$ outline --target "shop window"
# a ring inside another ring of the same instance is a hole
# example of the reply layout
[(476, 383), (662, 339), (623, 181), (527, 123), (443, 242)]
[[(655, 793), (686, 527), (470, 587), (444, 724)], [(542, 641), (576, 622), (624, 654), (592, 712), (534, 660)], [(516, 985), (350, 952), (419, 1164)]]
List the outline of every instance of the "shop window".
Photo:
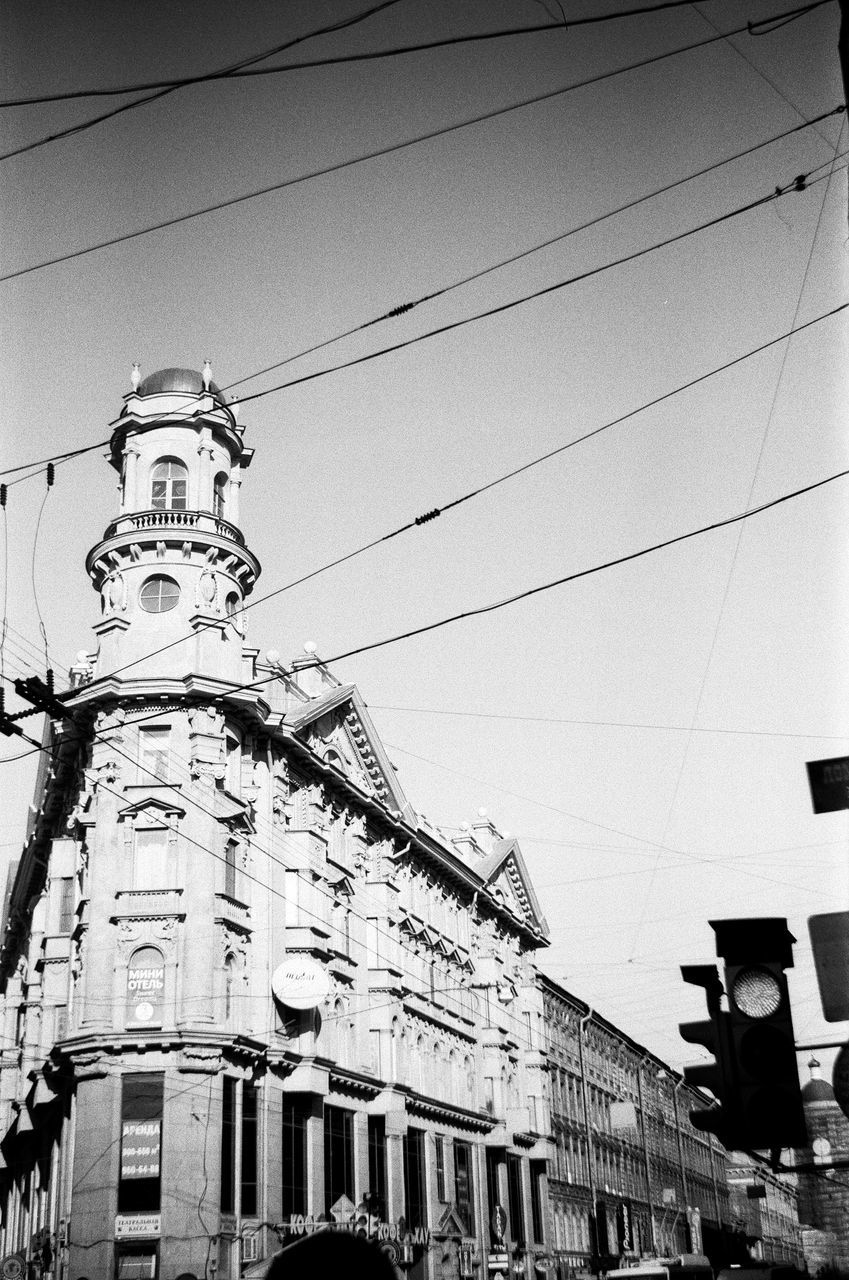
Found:
[(413, 1228), (427, 1226), (427, 1199), (426, 1188), (424, 1131), (410, 1127), (403, 1137), (403, 1157), (405, 1188), (405, 1216), (408, 1227)]
[(508, 1192), (508, 1204), (510, 1231), (510, 1237), (513, 1243), (521, 1249), (525, 1249), (524, 1232), (524, 1222), (522, 1184), (522, 1158), (509, 1152), (506, 1156)]
[(176, 581), (165, 575), (153, 575), (144, 582), (141, 588), (139, 599), (141, 608), (146, 612), (161, 613), (169, 611), (175, 608), (179, 602), (180, 596), (180, 589)]
[(242, 1148), (241, 1188), (241, 1212), (243, 1216), (251, 1217), (257, 1215), (258, 1196), (258, 1090), (256, 1086), (244, 1082), (242, 1089), (241, 1144)]
[(157, 1245), (149, 1243), (122, 1244), (116, 1245), (116, 1280), (155, 1280), (158, 1273)]
[(385, 1121), (384, 1116), (368, 1116), (369, 1188), (371, 1194), (378, 1196), (381, 1218), (385, 1216), (386, 1206), (387, 1159)]
[(455, 1204), (468, 1236), (475, 1236), (474, 1206), (474, 1182), (472, 1149), (469, 1143), (454, 1141), (454, 1164)]
[(324, 1106), (325, 1210), (328, 1214), (334, 1203), (343, 1195), (354, 1201), (353, 1112), (333, 1106)]
[(151, 474), (151, 509), (185, 510), (187, 506), (187, 494), (188, 474), (186, 466), (175, 458), (161, 460), (155, 465)]
[(308, 1102), (298, 1097), (288, 1097), (284, 1094), (282, 1098), (282, 1162), (281, 1166), (282, 1188), (281, 1216), (284, 1221), (295, 1215), (306, 1214), (307, 1208), (307, 1122), (309, 1113)]
[(224, 1075), (222, 1082), (221, 1169), (220, 1200), (220, 1210), (225, 1213), (233, 1213), (235, 1205), (235, 1141), (236, 1129), (235, 1124), (236, 1108), (235, 1104), (236, 1080), (232, 1077)]
[(158, 1212), (161, 1206), (160, 1158), (162, 1145), (164, 1078), (162, 1073), (130, 1073), (122, 1077), (121, 1116), (121, 1160), (118, 1193), (118, 1209), (119, 1213)]
[(164, 828), (152, 828), (135, 830), (133, 885), (136, 890), (156, 890), (170, 887), (168, 863), (168, 830)]
[(145, 726), (139, 729), (139, 783), (165, 782), (169, 781), (168, 769), (170, 749), (170, 731), (168, 727)]
[(530, 1161), (531, 1200), (533, 1241), (541, 1244), (544, 1240), (544, 1228), (542, 1182), (545, 1172), (545, 1163), (538, 1161)]

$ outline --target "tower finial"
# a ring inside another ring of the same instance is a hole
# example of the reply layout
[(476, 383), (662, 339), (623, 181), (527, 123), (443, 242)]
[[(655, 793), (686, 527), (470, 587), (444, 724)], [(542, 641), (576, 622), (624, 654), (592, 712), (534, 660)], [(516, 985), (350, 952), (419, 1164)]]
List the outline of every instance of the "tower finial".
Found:
[(212, 370), (210, 360), (205, 359), (202, 371), (203, 384), (206, 391), (209, 391), (212, 375)]
[(132, 363), (131, 380), (133, 391), (137, 391), (141, 381), (140, 363), (136, 361)]

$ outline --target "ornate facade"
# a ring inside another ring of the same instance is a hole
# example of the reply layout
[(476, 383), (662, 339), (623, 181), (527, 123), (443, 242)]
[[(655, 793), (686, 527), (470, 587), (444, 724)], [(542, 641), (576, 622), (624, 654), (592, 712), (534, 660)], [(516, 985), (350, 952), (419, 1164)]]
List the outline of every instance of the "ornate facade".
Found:
[(0, 967), (5, 1040), (0, 1102), (0, 1257), (17, 1253), (59, 1279), (237, 1277), (286, 1239), (331, 1216), (377, 1235), (415, 1278), (480, 1274), (489, 1247), (502, 1249), (530, 1275), (549, 1249), (546, 1170), (549, 1151), (542, 994), (533, 958), (548, 934), (517, 844), (483, 820), (452, 842), (418, 815), (407, 800), (356, 687), (341, 684), (310, 650), (286, 667), (247, 644), (244, 608), (260, 569), (239, 528), (239, 490), (249, 458), (241, 426), (208, 375), (172, 369), (135, 381), (112, 439), (111, 459), (119, 478), (120, 512), (88, 557), (87, 570), (102, 603), (97, 652), (78, 657), (62, 716), (52, 721), (26, 843), (8, 897)]
[(717, 1265), (726, 1261), (725, 1239), (730, 1219), (725, 1150), (715, 1139), (692, 1128), (688, 1111), (705, 1103), (669, 1067), (556, 983), (544, 976), (541, 981), (549, 1063), (549, 1095), (554, 1151), (549, 1170), (553, 1254), (564, 1278), (590, 1267), (595, 1243), (600, 1258), (615, 1268), (621, 1258), (633, 1260), (640, 1256), (672, 1256), (685, 1252), (708, 1253)]

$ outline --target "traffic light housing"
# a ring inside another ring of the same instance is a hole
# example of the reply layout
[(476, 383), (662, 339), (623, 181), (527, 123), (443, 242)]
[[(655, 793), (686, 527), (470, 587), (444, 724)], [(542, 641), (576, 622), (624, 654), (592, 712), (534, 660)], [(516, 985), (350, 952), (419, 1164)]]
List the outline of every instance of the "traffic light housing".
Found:
[(761, 918), (709, 922), (716, 933), (717, 954), (723, 959), (730, 1047), (736, 1077), (739, 1126), (734, 1145), (742, 1150), (807, 1146), (807, 1136), (799, 1082), (789, 993), (785, 970), (793, 965), (792, 946), (795, 941), (784, 918)]
[(697, 1130), (712, 1133), (728, 1147), (738, 1119), (736, 1112), (737, 1097), (730, 1046), (728, 1016), (721, 1008), (722, 987), (715, 965), (686, 965), (680, 967), (684, 982), (704, 988), (709, 1020), (679, 1024), (679, 1031), (682, 1038), (689, 1043), (702, 1045), (714, 1055), (714, 1062), (685, 1067), (683, 1073), (685, 1082), (696, 1087), (709, 1090), (714, 1096), (718, 1105), (708, 1108), (700, 1108), (689, 1111), (690, 1121)]

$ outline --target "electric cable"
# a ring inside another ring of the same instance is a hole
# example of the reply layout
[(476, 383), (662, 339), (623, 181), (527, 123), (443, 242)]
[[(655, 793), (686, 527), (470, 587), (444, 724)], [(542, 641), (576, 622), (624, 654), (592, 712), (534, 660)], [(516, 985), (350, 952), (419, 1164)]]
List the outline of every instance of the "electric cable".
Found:
[[(553, 22), (442, 38), (417, 44), (343, 55), (245, 72), (241, 75), (262, 76), (288, 73), (293, 71), (384, 59), (465, 44), (572, 29), (683, 7), (692, 7), (692, 0), (662, 0), (658, 3), (623, 10)], [(158, 89), (174, 89), (223, 79), (238, 78), (237, 69), (267, 58), (309, 38), (353, 24), (389, 5), (383, 4), (345, 21), (301, 37), (286, 44), (271, 49), (233, 67), (186, 77), (139, 82), (128, 85), (89, 88), (0, 100), (0, 108), (29, 106), (91, 97), (112, 96)], [(761, 34), (755, 30), (777, 20), (794, 21), (831, 0), (817, 0), (755, 23), (750, 22), (731, 34)]]
[[(158, 91), (117, 106), (104, 113), (17, 147), (0, 155), (0, 161), (28, 152), (63, 138), (83, 132), (118, 115), (175, 92), (187, 84), (200, 83), (207, 79), (226, 79), (255, 63), (283, 52), (299, 44), (322, 35), (348, 28), (395, 4), (399, 0), (383, 0), (364, 11), (289, 40), (262, 52), (252, 55), (216, 72), (197, 78), (148, 86)], [(50, 102), (90, 96), (113, 96), (98, 90), (96, 94), (74, 93), (37, 99), (38, 102)], [(5, 106), (24, 105), (19, 103), (0, 103), (0, 108)], [(118, 90), (120, 94), (137, 90)]]
[[(371, 326), (409, 311), (414, 307), (448, 293), (487, 274), (592, 226), (723, 165), (808, 126), (800, 125), (734, 155), (638, 198), (578, 226), (411, 301), (399, 305), (386, 312), (258, 371), (246, 375), (219, 388), (222, 393)], [(383, 349), (375, 353), (239, 398), (239, 405), (255, 400), (332, 372), (336, 372), (449, 330), (489, 316), (543, 295), (537, 292), (521, 297), (503, 307), (474, 314), (454, 324), (423, 333), (403, 343)], [(31, 478), (46, 464), (53, 463), (57, 465), (109, 445), (112, 436), (92, 444), (0, 470), (0, 475), (12, 475), (24, 470), (32, 473), (10, 482), (8, 487)], [(614, 260), (590, 272), (568, 278), (548, 288), (551, 292), (632, 260), (632, 256), (638, 256), (666, 246), (682, 236), (665, 240), (627, 257)], [(778, 187), (753, 205), (747, 205), (722, 216), (724, 220), (788, 193), (804, 190), (804, 183), (810, 175), (800, 175), (784, 188)], [(126, 434), (137, 436), (176, 415), (173, 410), (150, 423)], [(193, 394), (186, 398), (185, 420), (189, 422), (196, 412), (189, 407), (198, 397)], [(844, 105), (818, 115), (817, 120), (846, 112)], [(694, 234), (715, 224), (715, 219), (692, 229), (684, 235)], [(123, 420), (121, 414), (107, 425), (119, 427)]]
[[(692, 717), (693, 725), (698, 719), (703, 702), (708, 679), (743, 538), (743, 524), (738, 529), (712, 636), (699, 685)], [(784, 347), (766, 420), (759, 444), (747, 498), (747, 504), (751, 502), (756, 487), (792, 340), (790, 337)], [(834, 147), (834, 151), (808, 253), (790, 326), (791, 331), (798, 317), (832, 177), (845, 122), (844, 116)], [(670, 826), (688, 761), (693, 738), (691, 733), (686, 739), (670, 800), (664, 828), (664, 837)], [(653, 873), (643, 899), (643, 915), (647, 908), (659, 863), (659, 854)], [(637, 923), (632, 942), (632, 959), (635, 952), (642, 925), (641, 918)]]
[(44, 496), (39, 510), (34, 533), (31, 560), (31, 579), (33, 599), (38, 618), (39, 626), (44, 646), (45, 670), (49, 670), (48, 647), (48, 639), (39, 603), (36, 578), (36, 558), (39, 532), (46, 502), (54, 481), (54, 470), (53, 465), (49, 463), (47, 473), (47, 481)]
[[(700, 41), (655, 55), (542, 94), (534, 96), (416, 136), (342, 160), (316, 170), (261, 187), (252, 191), (220, 200), (204, 207), (113, 236), (102, 241), (54, 256), (0, 275), (1, 283), (129, 241), (259, 197), (286, 189), (321, 176), (326, 176), (367, 161), (393, 154), (419, 144), (558, 96), (652, 64), (673, 56), (704, 47), (748, 30), (748, 24), (731, 31), (708, 37)], [(833, 0), (815, 0), (814, 4), (802, 10), (789, 11), (800, 14)]]
[[(849, 469), (844, 469), (798, 489), (789, 492), (732, 516), (721, 519), (654, 544), (547, 582), (492, 602), (447, 616), (380, 640), (367, 643), (337, 654), (330, 658), (302, 664), (298, 670), (339, 662), (351, 657), (425, 634), (462, 620), (487, 614), (563, 585), (630, 562), (691, 539), (739, 523), (798, 497), (803, 496), (849, 475)], [(218, 701), (237, 692), (259, 688), (279, 676), (275, 674), (265, 679), (232, 686), (227, 695), (219, 695)]]
[(849, 737), (849, 731), (844, 734), (799, 733), (715, 727), (698, 727), (692, 729), (684, 724), (661, 724), (582, 719), (475, 711), (451, 708), (409, 707), (370, 703), (370, 708), (379, 711), (510, 721), (577, 726), (625, 728), (643, 730), (677, 732), (691, 732), (740, 736), (846, 741)]

